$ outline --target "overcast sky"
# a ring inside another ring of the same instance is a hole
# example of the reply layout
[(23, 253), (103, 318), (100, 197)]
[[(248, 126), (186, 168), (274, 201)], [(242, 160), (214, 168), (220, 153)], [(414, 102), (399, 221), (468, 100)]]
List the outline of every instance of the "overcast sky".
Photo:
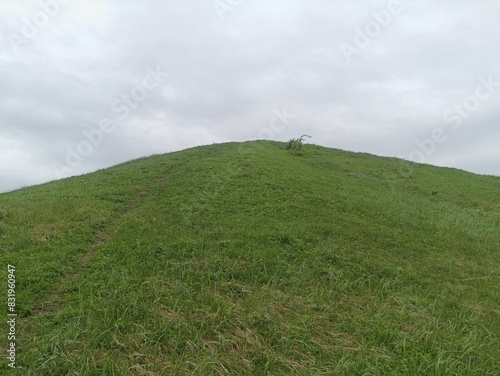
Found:
[(92, 171), (143, 156), (214, 143), (265, 138), (284, 141), (307, 133), (312, 135), (311, 144), (403, 158), (436, 165), (454, 167), (482, 174), (500, 175), (500, 3), (496, 0), (410, 0), (406, 1), (298, 0), (173, 0), (126, 1), (120, 0), (55, 0), (33, 1), (4, 0), (0, 1), (0, 192)]

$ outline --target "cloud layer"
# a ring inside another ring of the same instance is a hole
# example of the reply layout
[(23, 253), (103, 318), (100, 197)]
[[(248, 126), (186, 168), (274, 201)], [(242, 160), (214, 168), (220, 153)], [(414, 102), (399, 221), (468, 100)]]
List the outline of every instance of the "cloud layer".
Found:
[(209, 143), (264, 138), (284, 140), (306, 133), (313, 135), (312, 142), (326, 146), (390, 156), (500, 176), (500, 70), (498, 63), (500, 56), (500, 7), (490, 0), (380, 1), (363, 2), (316, 0), (309, 1), (285, 0), (256, 1), (242, 0), (101, 1), (49, 0), (20, 2), (7, 0), (1, 3), (0, 86), (0, 192), (94, 170), (139, 157)]

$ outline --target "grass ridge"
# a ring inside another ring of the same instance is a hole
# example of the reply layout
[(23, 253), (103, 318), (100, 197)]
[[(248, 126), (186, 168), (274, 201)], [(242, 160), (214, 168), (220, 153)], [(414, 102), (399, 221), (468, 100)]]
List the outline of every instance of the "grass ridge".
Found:
[[(18, 269), (18, 369), (11, 374), (34, 375), (291, 375), (448, 375), (498, 375), (500, 319), (497, 287), (500, 274), (500, 223), (499, 178), (479, 175), (305, 144), (300, 155), (286, 152), (284, 143), (257, 141), (204, 146), (137, 160), (91, 174), (0, 195), (0, 258)], [(2, 362), (0, 372), (7, 372), (6, 362)]]

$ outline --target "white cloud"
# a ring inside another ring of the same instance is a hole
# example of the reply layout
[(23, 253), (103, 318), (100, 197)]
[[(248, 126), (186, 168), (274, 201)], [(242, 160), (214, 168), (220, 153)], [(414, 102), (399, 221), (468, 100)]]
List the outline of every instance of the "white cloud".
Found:
[[(55, 179), (52, 162), (65, 162), (67, 146), (74, 147), (82, 140), (82, 131), (95, 129), (106, 116), (116, 121), (116, 128), (71, 172), (78, 174), (144, 155), (177, 150), (201, 144), (255, 138), (270, 126), (274, 111), (285, 107), (297, 117), (280, 132), (272, 134), (273, 138), (285, 140), (307, 132), (313, 135), (312, 143), (385, 155), (407, 157), (415, 148), (415, 140), (427, 138), (435, 128), (450, 126), (442, 118), (446, 110), (474, 92), (478, 77), (491, 75), (500, 81), (499, 56), (500, 8), (490, 1), (445, 0), (438, 2), (428, 0), (402, 2), (404, 10), (348, 64), (339, 46), (353, 39), (356, 27), (362, 27), (373, 18), (373, 13), (387, 8), (389, 1), (383, 0), (368, 2), (313, 0), (309, 2), (277, 0), (262, 2), (244, 1), (220, 19), (210, 1), (90, 1), (61, 1), (57, 9), (53, 6), (46, 23), (28, 38), (22, 34), (27, 22), (43, 9), (38, 1), (0, 3), (0, 64), (2, 68), (0, 98), (1, 150), (2, 163), (0, 191)], [(499, 90), (470, 117), (429, 157), (426, 162), (465, 169), (474, 172), (500, 175), (497, 126), (500, 115), (500, 94)], [(113, 101), (128, 93), (144, 79), (146, 67), (153, 67), (160, 62), (168, 62), (170, 75), (122, 120), (110, 109)], [(11, 44), (13, 33), (28, 40), (15, 48)]]

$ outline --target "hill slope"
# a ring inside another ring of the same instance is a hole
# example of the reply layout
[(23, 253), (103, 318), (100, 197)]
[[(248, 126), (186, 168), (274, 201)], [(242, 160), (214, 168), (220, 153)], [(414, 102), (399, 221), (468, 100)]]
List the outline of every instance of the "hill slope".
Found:
[[(464, 172), (308, 145), (302, 157), (285, 152), (282, 143), (257, 141), (207, 146), (136, 160), (107, 170), (0, 195), (0, 249), (3, 281), (7, 281), (7, 263), (16, 267), (17, 369), (12, 375), (212, 375), (237, 374), (260, 375), (364, 375), (499, 375), (499, 310), (500, 178), (479, 176)], [(8, 342), (4, 337), (0, 349), (5, 355)], [(7, 302), (7, 290), (2, 289), (1, 301)], [(4, 357), (0, 370), (9, 369)]]

